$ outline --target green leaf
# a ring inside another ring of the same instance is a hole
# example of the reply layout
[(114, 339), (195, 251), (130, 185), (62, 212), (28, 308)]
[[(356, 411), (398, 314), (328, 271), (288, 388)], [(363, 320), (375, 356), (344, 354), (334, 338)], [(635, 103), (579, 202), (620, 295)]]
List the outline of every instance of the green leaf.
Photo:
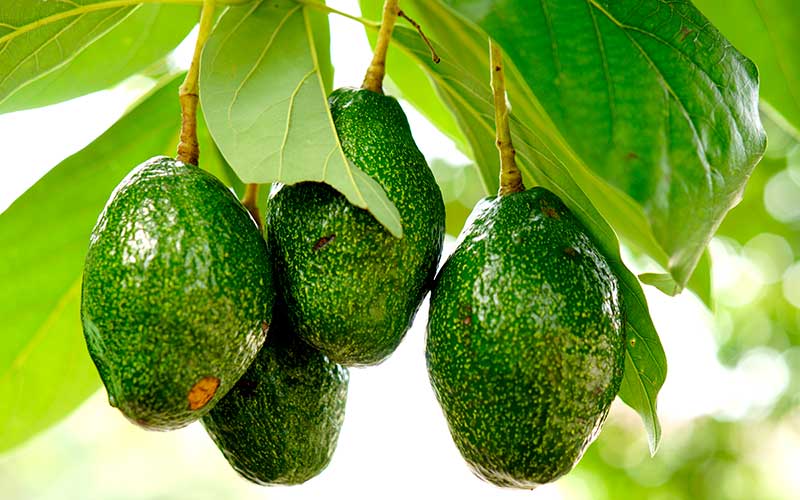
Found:
[(660, 273), (643, 273), (638, 276), (639, 280), (643, 283), (657, 288), (665, 294), (672, 296), (677, 295), (682, 290), (674, 280), (671, 275)]
[(99, 0), (88, 0), (44, 2), (29, 0), (6, 0), (0, 4), (0, 95), (0, 102), (31, 81), (57, 68), (74, 54), (87, 46), (133, 12), (134, 6), (120, 6), (112, 8), (98, 8), (104, 4)]
[[(686, 286), (689, 290), (693, 291), (709, 309), (713, 309), (713, 301), (711, 285), (711, 263), (710, 256), (707, 248), (703, 254)], [(677, 295), (683, 291), (684, 287), (678, 284), (672, 275), (665, 273), (648, 272), (640, 274), (638, 277), (641, 282), (655, 287), (665, 294), (671, 296)]]
[(800, 14), (796, 0), (731, 0), (723, 2), (716, 0), (695, 0), (694, 3), (735, 46), (758, 65), (761, 80), (760, 91), (762, 99), (769, 103), (768, 111), (777, 113), (783, 118), (782, 123), (793, 136), (800, 141), (800, 59), (797, 55), (797, 49), (800, 45)]
[[(200, 166), (211, 173), (232, 189), (239, 199), (243, 199), (245, 192), (245, 185), (238, 177), (222, 155), (219, 150), (213, 142), (204, 120), (202, 113), (198, 113), (197, 132), (202, 154), (199, 160)], [(175, 139), (175, 147), (170, 150), (176, 150), (179, 137), (179, 132)]]
[(161, 87), (138, 103), (119, 121), (91, 144), (55, 167), (0, 215), (0, 315), (5, 318), (0, 335), (3, 341), (0, 351), (0, 429), (0, 450), (11, 448), (67, 415), (99, 386), (99, 379), (85, 348), (79, 315), (81, 272), (91, 230), (113, 188), (134, 166), (155, 155), (173, 153), (174, 136), (180, 125), (180, 114), (177, 96), (178, 78)]
[[(563, 200), (588, 229), (605, 254), (620, 281), (626, 311), (628, 339), (625, 381), (620, 392), (621, 398), (642, 416), (650, 438), (651, 450), (655, 450), (660, 439), (660, 429), (656, 413), (656, 396), (666, 377), (666, 358), (649, 314), (647, 303), (637, 279), (625, 266), (619, 254), (619, 244), (615, 234), (572, 177), (572, 170), (563, 161), (574, 162), (574, 157), (563, 140), (546, 143), (538, 132), (546, 118), (532, 101), (512, 101), (511, 127), (519, 165), (526, 178), (551, 190)], [(428, 50), (415, 32), (401, 27), (395, 29), (393, 46), (401, 48), (425, 70), (434, 83), (439, 94), (452, 111), (464, 135), (470, 142), (476, 162), (482, 172), (491, 172), (496, 180), (498, 156), (494, 143), (494, 115), (491, 89), (489, 85), (488, 37), (443, 10), (435, 12), (437, 49), (443, 60), (438, 66), (430, 60)], [(519, 79), (512, 65), (506, 75), (509, 90), (519, 89)], [(404, 11), (415, 7), (415, 0), (404, 0)], [(430, 12), (435, 4), (426, 2), (425, 9)], [(417, 17), (422, 8), (417, 8), (411, 16)], [(422, 25), (427, 31), (433, 23), (426, 23)]]
[[(0, 80), (6, 80), (0, 87), (0, 112), (7, 112), (51, 104), (110, 87), (167, 55), (186, 36), (198, 20), (197, 6), (184, 6), (151, 4), (134, 7), (126, 18), (127, 9), (115, 15), (116, 9), (85, 15), (93, 19), (109, 15), (109, 25), (121, 15), (125, 18), (96, 39), (97, 30), (92, 25), (76, 17), (59, 21), (0, 43), (4, 53), (0, 60)], [(25, 4), (35, 3), (43, 8), (26, 8), (40, 16), (47, 16), (76, 6), (66, 2), (21, 2)], [(9, 15), (19, 15), (8, 6), (0, 6), (0, 25), (13, 23)], [(62, 27), (53, 38), (43, 38), (42, 30), (51, 33), (55, 26)], [(8, 37), (18, 32), (0, 27), (0, 37)], [(38, 54), (22, 44), (39, 44)], [(32, 14), (22, 22), (35, 22)], [(80, 37), (80, 30), (85, 31), (85, 36)], [(37, 62), (32, 67), (30, 61)]]
[(369, 210), (394, 236), (402, 236), (402, 225), (399, 214), (379, 184), (347, 160), (342, 151), (328, 107), (323, 71), (316, 48), (313, 17), (319, 14), (291, 0), (260, 0), (246, 6), (228, 9), (219, 21), (203, 52), (200, 79), (202, 104), (211, 134), (225, 157), (242, 180), (249, 183), (280, 182), (290, 184), (306, 181), (325, 182), (343, 193), (352, 204)]
[(328, 21), (328, 17), (325, 13), (310, 9), (307, 13), (309, 24), (308, 28), (313, 35), (313, 41), (317, 58), (317, 62), (323, 83), (323, 87), (326, 95), (333, 91), (333, 85), (334, 69), (332, 64), (330, 50), (330, 26)]
[[(653, 237), (661, 251), (652, 255), (673, 277), (678, 286), (684, 286), (724, 215), (738, 202), (748, 176), (763, 153), (767, 141), (758, 116), (758, 76), (755, 65), (738, 52), (687, 0), (603, 0), (530, 2), (522, 0), (445, 0), (454, 10), (481, 27), (501, 44), (518, 69), (526, 91), (510, 95), (512, 100), (533, 99), (531, 106), (540, 106), (581, 163), (581, 169), (572, 169), (576, 180), (607, 219), (627, 239), (645, 250), (649, 245), (638, 236)], [(641, 213), (629, 221), (619, 215), (614, 205), (630, 204), (629, 209)], [(550, 141), (553, 134), (531, 121), (527, 124)], [(597, 184), (609, 184), (614, 190)]]

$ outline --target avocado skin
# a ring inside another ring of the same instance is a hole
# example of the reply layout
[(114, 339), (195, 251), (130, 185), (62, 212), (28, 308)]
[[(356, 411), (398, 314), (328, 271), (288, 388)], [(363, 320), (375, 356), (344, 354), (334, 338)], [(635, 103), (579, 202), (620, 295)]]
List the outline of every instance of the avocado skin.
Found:
[(623, 378), (625, 346), (624, 320), (618, 281), (578, 220), (554, 194), (540, 187), (514, 194), (481, 200), (460, 235), (457, 249), (443, 266), (432, 291), (426, 350), (429, 377), (459, 451), (478, 476), (499, 486), (529, 488), (552, 481), (570, 471), (599, 432)]
[(333, 92), (329, 99), (330, 109), (344, 153), (353, 163), (383, 186), (390, 201), (396, 205), (402, 219), (404, 234), (401, 239), (395, 238), (367, 211), (351, 205), (344, 196), (325, 184), (309, 182), (279, 186), (272, 191), (266, 214), (267, 240), (274, 259), (278, 279), (286, 298), (291, 322), (300, 336), (338, 363), (348, 366), (374, 365), (381, 362), (396, 349), (410, 325), (423, 298), (431, 285), (441, 253), (445, 219), (442, 195), (424, 158), (414, 143), (405, 115), (395, 99), (363, 89), (342, 88)]
[(335, 449), (344, 416), (349, 376), (347, 369), (333, 362), (298, 338), (289, 325), (282, 307), (276, 306), (274, 320), (267, 340), (252, 365), (231, 391), (201, 420), (207, 431), (234, 469), (250, 481), (264, 485), (292, 485), (302, 483), (317, 475), (328, 465)]
[[(165, 157), (155, 157), (134, 168), (116, 188), (92, 231), (83, 274), (81, 316), (88, 350), (108, 391), (109, 402), (135, 423), (151, 430), (167, 430), (185, 426), (209, 411), (248, 368), (265, 339), (275, 295), (266, 243), (248, 213), (230, 191), (218, 179), (196, 167)], [(210, 400), (193, 410), (189, 395), (197, 382), (205, 377), (219, 378), (219, 385)]]

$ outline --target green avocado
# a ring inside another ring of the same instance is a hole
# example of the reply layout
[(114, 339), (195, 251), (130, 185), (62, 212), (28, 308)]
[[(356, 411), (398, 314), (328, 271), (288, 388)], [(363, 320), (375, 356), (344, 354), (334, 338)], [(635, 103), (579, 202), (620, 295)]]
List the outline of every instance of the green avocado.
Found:
[(81, 315), (87, 347), (107, 390), (110, 404), (120, 409), (127, 418), (147, 429), (164, 430), (183, 427), (208, 412), (244, 373), (265, 340), (275, 294), (266, 243), (247, 211), (221, 182), (199, 168), (165, 157), (155, 157), (136, 167), (115, 189), (92, 231), (83, 276)]
[(482, 200), (474, 210), (460, 236), (457, 249), (445, 263), (432, 290), (426, 348), (429, 377), (459, 451), (477, 475), (496, 485), (528, 489), (552, 481), (571, 470), (597, 435), (623, 379), (625, 331), (618, 280), (580, 222), (554, 194), (540, 187), (521, 192)]
[(348, 383), (348, 371), (299, 339), (289, 325), (282, 307), (276, 305), (273, 324), (268, 338), (252, 365), (231, 391), (201, 420), (210, 435), (234, 469), (246, 478), (256, 483), (265, 485), (280, 484), (285, 485), (300, 484), (319, 474), (328, 464), (334, 452), (344, 417)]
[(266, 213), (267, 241), (274, 259), (277, 276), (286, 299), (291, 322), (300, 336), (338, 363), (349, 366), (373, 365), (381, 362), (393, 352), (403, 338), (432, 282), (441, 253), (445, 219), (442, 195), (424, 158), (414, 143), (404, 112), (394, 98), (363, 89), (343, 88), (333, 92), (329, 99), (330, 109), (344, 154), (358, 167), (378, 182), (399, 211), (403, 223), (404, 237), (396, 239), (367, 211), (350, 204), (344, 196), (325, 184), (308, 182), (276, 187), (271, 194)]

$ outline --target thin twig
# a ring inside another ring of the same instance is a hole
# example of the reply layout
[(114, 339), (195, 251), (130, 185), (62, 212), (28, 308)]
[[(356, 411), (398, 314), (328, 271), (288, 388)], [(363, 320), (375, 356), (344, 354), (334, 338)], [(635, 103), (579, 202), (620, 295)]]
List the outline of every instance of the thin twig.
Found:
[(420, 25), (416, 21), (411, 18), (403, 11), (399, 9), (398, 16), (403, 18), (416, 28), (420, 36), (429, 49), (431, 53), (432, 59), (434, 63), (438, 64), (441, 60), (432, 44), (428, 38), (424, 33)]

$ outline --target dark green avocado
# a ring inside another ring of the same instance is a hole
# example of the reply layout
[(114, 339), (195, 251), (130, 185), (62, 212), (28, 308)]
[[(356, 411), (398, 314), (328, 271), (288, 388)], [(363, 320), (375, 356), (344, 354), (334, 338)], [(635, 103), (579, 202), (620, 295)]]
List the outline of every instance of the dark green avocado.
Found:
[(530, 488), (552, 481), (572, 469), (599, 431), (623, 378), (625, 330), (618, 279), (579, 221), (554, 194), (540, 187), (518, 193), (482, 200), (474, 210), (459, 238), (459, 246), (442, 268), (432, 291), (426, 350), (428, 373), (458, 449), (477, 475), (499, 486)]
[(266, 212), (267, 238), (293, 326), (301, 337), (338, 363), (350, 366), (377, 364), (390, 355), (400, 343), (433, 279), (441, 253), (445, 216), (441, 193), (429, 168), (413, 140), (404, 112), (394, 98), (363, 89), (342, 88), (333, 92), (329, 99), (330, 109), (344, 153), (358, 167), (377, 181), (397, 208), (402, 219), (404, 235), (401, 239), (394, 238), (369, 212), (351, 205), (344, 196), (325, 184), (308, 182), (274, 188)]
[(288, 324), (283, 307), (276, 306), (274, 320), (268, 339), (249, 369), (236, 385), (202, 420), (206, 429), (233, 468), (250, 481), (264, 485), (281, 484), (285, 485), (300, 484), (319, 474), (328, 464), (335, 449), (344, 416), (348, 382), (348, 370), (333, 362), (298, 338)]
[(244, 373), (265, 340), (275, 295), (266, 243), (247, 211), (222, 183), (201, 169), (166, 157), (155, 157), (136, 167), (116, 188), (92, 231), (83, 277), (81, 316), (88, 350), (107, 389), (110, 404), (120, 409), (126, 417), (147, 429), (164, 430), (183, 427), (208, 412)]

